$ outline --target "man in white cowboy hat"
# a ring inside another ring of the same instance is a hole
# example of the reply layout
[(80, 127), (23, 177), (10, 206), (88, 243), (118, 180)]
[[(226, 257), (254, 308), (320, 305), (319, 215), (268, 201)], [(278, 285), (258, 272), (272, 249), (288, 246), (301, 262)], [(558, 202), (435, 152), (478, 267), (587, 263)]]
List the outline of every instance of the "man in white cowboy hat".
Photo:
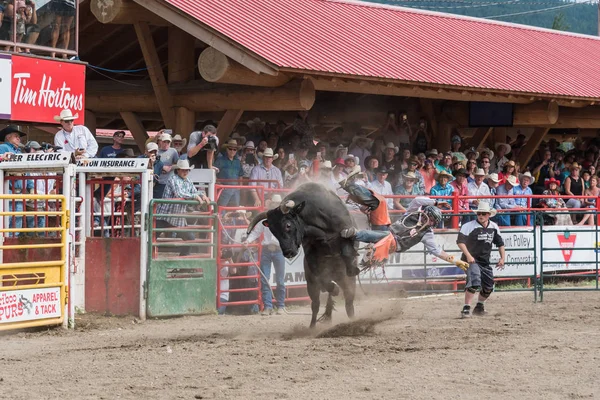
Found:
[[(273, 161), (278, 158), (278, 154), (274, 154), (273, 149), (267, 148), (263, 154), (263, 160), (262, 164), (256, 166), (251, 170), (249, 186), (262, 186), (266, 189), (272, 189), (283, 188), (283, 180), (281, 171), (273, 165)], [(259, 193), (255, 190), (251, 191), (254, 202), (254, 206), (258, 207), (262, 204), (260, 198)], [(265, 197), (268, 197), (269, 193), (265, 193)]]
[(199, 168), (205, 168), (212, 169), (216, 151), (219, 149), (219, 140), (217, 136), (217, 128), (213, 125), (206, 125), (202, 131), (195, 131), (190, 134), (190, 138), (187, 150), (187, 154), (189, 161)]
[[(517, 179), (512, 175), (508, 175), (502, 185), (498, 186), (496, 193), (499, 196), (514, 196), (514, 187), (518, 186)], [(519, 208), (515, 201), (513, 197), (508, 198), (502, 197), (504, 198), (498, 198), (497, 201), (498, 209), (507, 210), (513, 210)], [(510, 226), (510, 214), (506, 213), (500, 213), (496, 218), (498, 225), (505, 226)]]
[[(239, 148), (240, 147), (235, 139), (229, 139), (224, 146), (226, 152), (226, 156), (219, 156), (215, 162), (215, 166), (218, 170), (217, 177), (218, 179), (227, 180), (221, 184), (228, 185), (239, 185), (242, 183), (236, 181), (243, 176), (243, 170), (241, 162), (237, 155)], [(218, 206), (238, 206), (240, 202), (240, 189), (231, 188), (233, 189), (225, 189), (219, 194), (218, 201)]]
[[(204, 191), (199, 191), (188, 177), (191, 170), (195, 166), (190, 166), (188, 160), (179, 160), (174, 167), (175, 173), (168, 181), (163, 194), (163, 199), (173, 199), (196, 200), (200, 205), (211, 203)], [(176, 234), (185, 241), (195, 239), (195, 234), (184, 229), (187, 225), (187, 219), (178, 216), (156, 218), (156, 228), (169, 228), (178, 227), (183, 229)], [(183, 215), (188, 213), (187, 208), (187, 204), (169, 203), (169, 204), (159, 202), (156, 213), (162, 215)], [(185, 246), (180, 249), (180, 256), (185, 256), (191, 254), (191, 247)]]
[[(533, 181), (533, 177), (529, 171), (519, 175), (519, 181), (520, 185), (515, 186), (513, 189), (514, 195), (532, 196), (533, 194), (532, 190), (529, 186)], [(531, 204), (531, 197), (525, 197), (521, 198), (516, 198), (515, 202), (518, 207), (525, 209), (529, 208)], [(527, 215), (521, 214), (515, 216), (515, 226), (523, 226), (527, 225)]]
[(113, 132), (113, 145), (103, 147), (100, 152), (97, 158), (116, 158), (123, 150), (123, 144), (125, 136), (125, 132), (121, 130)]
[(162, 198), (165, 188), (167, 183), (174, 174), (173, 169), (174, 165), (178, 162), (179, 158), (178, 152), (171, 147), (172, 137), (169, 133), (162, 133), (157, 140), (159, 149), (157, 153), (157, 157), (162, 163), (162, 170), (158, 178), (158, 183), (154, 185), (153, 192), (153, 198)]
[(73, 115), (70, 109), (66, 109), (61, 111), (59, 115), (54, 117), (54, 120), (60, 123), (62, 129), (55, 134), (54, 141), (54, 145), (61, 147), (65, 151), (74, 153), (76, 158), (92, 158), (96, 156), (98, 149), (98, 144), (89, 129), (82, 125), (74, 125), (74, 120), (80, 118), (78, 114)]
[(502, 171), (505, 163), (509, 161), (505, 154), (511, 153), (511, 148), (510, 144), (504, 143), (496, 143), (495, 147), (496, 151), (494, 157), (490, 160), (491, 164), (491, 172), (498, 172)]
[(178, 152), (179, 158), (180, 159), (187, 159), (187, 148), (186, 150), (187, 139), (182, 137), (180, 134), (177, 134), (173, 136), (172, 141), (172, 147)]
[[(490, 203), (492, 199), (488, 198), (479, 198), (485, 196), (490, 196), (490, 188), (484, 181), (486, 175), (484, 170), (481, 168), (477, 168), (474, 172), (474, 181), (467, 184), (468, 196), (477, 196), (474, 198), (468, 199), (469, 205), (470, 210), (477, 208), (480, 203)], [(467, 221), (472, 218), (463, 218), (463, 223)]]
[[(410, 171), (404, 171), (403, 174), (403, 182), (401, 185), (397, 185), (394, 189), (394, 195), (411, 196), (421, 196), (425, 193), (421, 191), (416, 183), (417, 181), (417, 177), (415, 173)], [(409, 205), (413, 198), (394, 198), (394, 208), (398, 210), (405, 211)]]
[(496, 267), (500, 270), (504, 269), (505, 259), (505, 246), (498, 225), (489, 219), (496, 214), (496, 210), (490, 207), (489, 203), (480, 202), (475, 212), (477, 217), (472, 221), (462, 225), (456, 242), (463, 253), (462, 260), (468, 263), (469, 267), (466, 272), (465, 302), (460, 314), (462, 318), (469, 318), (471, 314), (471, 303), (475, 293), (479, 292), (477, 304), (473, 311), (473, 315), (480, 316), (486, 314), (484, 304), (494, 290), (494, 280), (493, 271), (490, 260), (492, 245), (496, 245), (501, 255)]
[(362, 168), (366, 169), (367, 166), (364, 164), (365, 160), (372, 154), (369, 150), (373, 142), (373, 140), (364, 135), (356, 135), (352, 140), (352, 142), (349, 147), (349, 154), (356, 156), (362, 161)]
[[(273, 312), (273, 302), (270, 282), (271, 278), (271, 265), (275, 266), (274, 279), (276, 283), (275, 296), (278, 315), (285, 311), (285, 260), (279, 243), (277, 239), (271, 232), (269, 228), (259, 222), (254, 229), (242, 244), (246, 245), (255, 241), (263, 234), (264, 234), (261, 244), (262, 248), (260, 260), (261, 278), (261, 289), (263, 304), (263, 308), (262, 315), (271, 315)], [(280, 206), (282, 200), (281, 195), (277, 194), (272, 196), (271, 200), (267, 201), (267, 208), (272, 209)]]

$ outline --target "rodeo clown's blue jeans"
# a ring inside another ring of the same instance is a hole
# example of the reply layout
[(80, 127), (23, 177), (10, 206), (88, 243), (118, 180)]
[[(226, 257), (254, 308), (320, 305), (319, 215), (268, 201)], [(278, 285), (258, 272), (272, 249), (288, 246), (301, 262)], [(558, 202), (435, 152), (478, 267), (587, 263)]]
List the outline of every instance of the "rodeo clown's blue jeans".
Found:
[(389, 230), (385, 231), (365, 230), (359, 230), (355, 236), (354, 240), (367, 243), (376, 243), (386, 237), (390, 234)]
[(264, 309), (268, 310), (273, 308), (271, 287), (269, 282), (271, 271), (271, 262), (275, 268), (276, 289), (275, 291), (277, 308), (285, 308), (285, 285), (284, 281), (285, 273), (285, 260), (281, 248), (278, 246), (273, 247), (271, 246), (263, 245), (261, 254), (260, 267), (262, 272), (261, 279), (261, 290)]

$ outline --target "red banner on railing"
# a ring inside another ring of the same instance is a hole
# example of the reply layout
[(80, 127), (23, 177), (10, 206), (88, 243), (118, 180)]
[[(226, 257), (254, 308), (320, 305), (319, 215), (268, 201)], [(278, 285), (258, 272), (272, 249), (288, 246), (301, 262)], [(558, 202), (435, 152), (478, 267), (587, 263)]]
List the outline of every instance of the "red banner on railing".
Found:
[(83, 124), (84, 120), (85, 72), (85, 65), (71, 62), (49, 60), (33, 57), (20, 56), (12, 55), (11, 90), (11, 100), (10, 119), (17, 121), (55, 123), (54, 116), (58, 115), (62, 109), (70, 109), (74, 115), (79, 113), (79, 118), (75, 120), (75, 124)]

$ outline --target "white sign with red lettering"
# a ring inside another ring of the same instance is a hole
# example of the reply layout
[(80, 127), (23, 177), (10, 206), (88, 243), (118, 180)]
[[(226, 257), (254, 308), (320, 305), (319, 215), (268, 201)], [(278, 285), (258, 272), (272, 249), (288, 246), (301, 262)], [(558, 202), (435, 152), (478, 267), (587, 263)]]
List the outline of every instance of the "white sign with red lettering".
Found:
[(48, 288), (17, 290), (0, 292), (0, 323), (9, 323), (61, 317), (60, 286), (53, 288)]

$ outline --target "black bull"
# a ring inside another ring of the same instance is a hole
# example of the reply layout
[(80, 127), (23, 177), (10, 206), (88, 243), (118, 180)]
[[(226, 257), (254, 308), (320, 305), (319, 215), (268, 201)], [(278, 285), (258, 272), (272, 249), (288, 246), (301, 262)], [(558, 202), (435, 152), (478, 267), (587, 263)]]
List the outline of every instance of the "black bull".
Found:
[(282, 201), (281, 206), (257, 215), (249, 225), (248, 234), (252, 231), (255, 225), (262, 221), (277, 239), (286, 258), (294, 258), (298, 253), (301, 244), (304, 250), (304, 267), (308, 293), (311, 300), (312, 317), (310, 327), (315, 326), (320, 305), (320, 292), (329, 292), (328, 299), (323, 319), (330, 322), (334, 304), (333, 297), (339, 293), (339, 287), (343, 291), (347, 315), (351, 318), (354, 316), (354, 302), (356, 283), (356, 253), (353, 240), (340, 238), (341, 229), (353, 227), (353, 220), (343, 202), (335, 193), (318, 183), (306, 183), (299, 187)]

